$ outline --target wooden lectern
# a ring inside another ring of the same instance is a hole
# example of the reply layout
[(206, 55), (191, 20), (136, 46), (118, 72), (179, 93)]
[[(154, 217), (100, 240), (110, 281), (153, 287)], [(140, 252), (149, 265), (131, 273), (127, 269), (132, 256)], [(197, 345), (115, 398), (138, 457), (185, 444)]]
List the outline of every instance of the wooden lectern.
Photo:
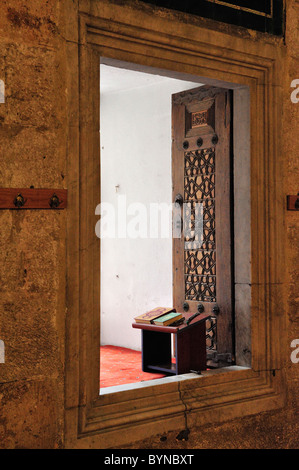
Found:
[[(206, 369), (206, 321), (211, 315), (201, 314), (197, 316), (187, 324), (188, 319), (193, 315), (184, 312), (185, 322), (178, 326), (158, 326), (154, 324), (137, 323), (133, 323), (132, 328), (142, 329), (142, 370), (145, 372), (156, 372), (175, 375), (204, 370)], [(173, 334), (175, 338), (176, 363), (172, 363), (171, 352), (171, 335)]]

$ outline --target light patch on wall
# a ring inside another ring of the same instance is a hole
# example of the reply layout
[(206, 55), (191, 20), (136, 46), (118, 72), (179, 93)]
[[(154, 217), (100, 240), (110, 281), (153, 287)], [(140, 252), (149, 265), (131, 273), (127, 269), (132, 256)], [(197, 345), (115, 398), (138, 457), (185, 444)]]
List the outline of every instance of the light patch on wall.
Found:
[(291, 87), (296, 89), (291, 93), (291, 102), (295, 104), (297, 104), (299, 101), (298, 94), (299, 96), (299, 79), (294, 79), (291, 83)]
[(0, 340), (0, 363), (5, 363), (5, 345), (3, 340)]
[(0, 79), (0, 103), (5, 103), (5, 86), (4, 81)]

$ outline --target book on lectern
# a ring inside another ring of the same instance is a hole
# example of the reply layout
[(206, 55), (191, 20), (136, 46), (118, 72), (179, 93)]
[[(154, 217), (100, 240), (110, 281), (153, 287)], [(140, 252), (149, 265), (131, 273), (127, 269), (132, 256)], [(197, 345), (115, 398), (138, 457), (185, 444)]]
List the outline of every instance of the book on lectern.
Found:
[(156, 325), (165, 326), (170, 325), (175, 322), (181, 319), (184, 316), (180, 313), (172, 312), (158, 318), (152, 322)]
[(176, 310), (172, 308), (158, 307), (156, 308), (151, 310), (135, 318), (134, 319), (136, 323), (153, 323), (154, 320), (164, 315), (172, 312), (176, 312)]

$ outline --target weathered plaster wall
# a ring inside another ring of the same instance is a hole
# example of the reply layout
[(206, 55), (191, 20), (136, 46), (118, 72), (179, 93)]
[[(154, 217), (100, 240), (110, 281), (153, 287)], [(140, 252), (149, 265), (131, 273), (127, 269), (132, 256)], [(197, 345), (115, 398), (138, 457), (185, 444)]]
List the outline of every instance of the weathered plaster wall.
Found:
[[(153, 75), (126, 72), (131, 79), (131, 89), (121, 89), (126, 73), (117, 69), (117, 77), (111, 76), (111, 68), (101, 65), (101, 77), (109, 77), (110, 83), (121, 90), (101, 93), (101, 201), (113, 205), (116, 215), (118, 210), (119, 197), (125, 198), (126, 208), (137, 202), (149, 208), (152, 203), (171, 205), (171, 94), (198, 86), (198, 83), (186, 82), (165, 77), (156, 77), (146, 85), (141, 80)], [(148, 311), (156, 305), (172, 305), (172, 251), (171, 220), (166, 217), (161, 223), (164, 232), (157, 224), (156, 228), (164, 238), (134, 238), (114, 239), (102, 238), (101, 243), (101, 344), (108, 344), (141, 350), (141, 333), (132, 327), (132, 319), (141, 311)], [(150, 235), (150, 228), (143, 225), (143, 230)], [(124, 318), (123, 311), (131, 312), (129, 317)], [(117, 324), (122, 324), (121, 330), (114, 329)], [(115, 128), (118, 128), (118, 137), (115, 141)], [(158, 263), (160, 276), (156, 276)], [(111, 292), (118, 292), (117, 296), (111, 296)], [(120, 184), (117, 193), (115, 184)], [(153, 215), (150, 223), (155, 224)], [(134, 219), (129, 215), (128, 220)], [(145, 148), (144, 141), (148, 142)]]
[[(25, 211), (0, 211), (0, 338), (6, 342), (6, 364), (0, 364), (0, 448), (55, 448), (63, 446), (64, 432), (64, 342), (66, 306), (65, 263), (65, 239), (66, 229), (65, 212)], [(0, 187), (23, 187), (68, 188), (66, 160), (69, 156), (70, 140), (66, 130), (69, 118), (76, 127), (76, 114), (67, 107), (69, 94), (77, 91), (68, 89), (66, 74), (67, 63), (66, 40), (69, 46), (70, 63), (76, 65), (77, 0), (2, 0), (0, 7), (0, 76), (6, 83), (6, 103), (0, 105)], [(160, 448), (299, 447), (298, 398), (299, 364), (292, 364), (290, 360), (286, 364), (287, 386), (287, 403), (284, 409), (201, 429), (191, 429), (187, 442), (177, 440), (177, 432), (161, 436), (158, 431), (156, 438), (131, 444), (132, 448)], [(290, 102), (290, 82), (299, 76), (298, 62), (299, 58), (299, 1), (287, 0), (286, 31), (287, 65), (283, 86), (284, 94), (281, 135), (285, 157), (281, 180), (286, 194), (298, 194), (299, 169), (298, 146), (299, 106)], [(285, 227), (286, 258), (286, 275), (284, 284), (288, 330), (288, 341), (285, 345), (288, 358), (291, 352), (290, 342), (299, 336), (299, 268), (298, 212), (286, 212)], [(254, 40), (260, 40), (261, 35), (252, 34)]]

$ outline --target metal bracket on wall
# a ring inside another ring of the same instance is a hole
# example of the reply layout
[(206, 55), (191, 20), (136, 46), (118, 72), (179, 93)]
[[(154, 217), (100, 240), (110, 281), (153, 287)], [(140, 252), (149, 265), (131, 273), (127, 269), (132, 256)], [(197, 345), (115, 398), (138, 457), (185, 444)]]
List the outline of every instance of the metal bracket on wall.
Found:
[(288, 195), (287, 198), (287, 210), (299, 211), (299, 193), (296, 195)]
[(51, 189), (19, 188), (0, 188), (0, 209), (18, 209), (16, 210), (25, 209), (64, 209), (67, 205), (67, 189)]

